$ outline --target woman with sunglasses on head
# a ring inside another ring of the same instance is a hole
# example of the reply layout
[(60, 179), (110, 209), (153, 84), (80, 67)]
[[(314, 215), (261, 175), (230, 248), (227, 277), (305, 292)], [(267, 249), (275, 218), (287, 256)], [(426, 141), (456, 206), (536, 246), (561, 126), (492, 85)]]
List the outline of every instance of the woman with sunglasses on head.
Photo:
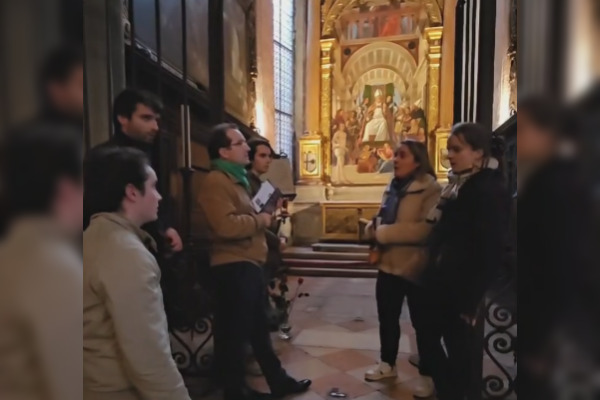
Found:
[[(420, 341), (419, 354), (431, 368), (439, 400), (463, 400), (470, 386), (472, 350), (478, 308), (494, 277), (504, 262), (510, 210), (510, 196), (500, 167), (504, 153), (504, 139), (492, 135), (490, 131), (481, 125), (472, 123), (464, 123), (454, 126), (448, 141), (448, 157), (451, 168), (448, 185), (443, 189), (439, 205), (432, 210), (428, 220), (434, 227), (429, 242), (429, 261), (424, 280), (428, 293), (420, 299), (423, 303), (421, 308), (428, 309)], [(440, 339), (444, 340), (446, 351), (442, 348)]]
[[(365, 378), (368, 382), (397, 377), (396, 365), (401, 331), (399, 321), (405, 297), (407, 298), (411, 316), (418, 338), (420, 331), (419, 323), (420, 311), (413, 304), (413, 297), (420, 297), (418, 284), (426, 262), (425, 246), (431, 227), (426, 221), (430, 210), (437, 204), (441, 190), (430, 162), (426, 145), (416, 141), (408, 140), (402, 142), (395, 154), (394, 163), (394, 177), (384, 194), (382, 204), (377, 216), (366, 228), (366, 238), (375, 241), (379, 259), (372, 262), (378, 265), (379, 272), (377, 280), (376, 294), (380, 327), (381, 353), (381, 361), (378, 367), (366, 372)], [(433, 384), (431, 378), (423, 377), (415, 388), (415, 396), (426, 398), (433, 395)], [(427, 363), (421, 363), (420, 373), (424, 376), (430, 376)]]

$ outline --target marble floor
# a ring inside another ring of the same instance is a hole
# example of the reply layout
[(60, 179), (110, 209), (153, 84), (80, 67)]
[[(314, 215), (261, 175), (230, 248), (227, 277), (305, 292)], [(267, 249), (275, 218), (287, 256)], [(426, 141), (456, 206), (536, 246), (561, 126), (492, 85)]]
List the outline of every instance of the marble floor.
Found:
[[(333, 388), (338, 388), (340, 392), (347, 394), (347, 399), (368, 400), (413, 400), (411, 388), (418, 375), (417, 370), (408, 363), (408, 357), (416, 348), (414, 332), (409, 320), (408, 310), (404, 311), (401, 321), (403, 331), (398, 362), (398, 378), (394, 381), (371, 383), (365, 382), (363, 378), (365, 370), (376, 364), (379, 358), (379, 344), (376, 306), (374, 297), (375, 287), (375, 279), (305, 278), (301, 291), (309, 293), (309, 297), (297, 298), (292, 315), (292, 339), (288, 342), (282, 341), (274, 334), (274, 345), (288, 373), (296, 378), (313, 380), (312, 390), (304, 395), (289, 398), (300, 400), (320, 400), (329, 399), (328, 394)], [(248, 379), (249, 385), (258, 390), (269, 391), (263, 377), (250, 377)], [(297, 284), (297, 278), (291, 278), (291, 292), (293, 293)], [(214, 400), (220, 399), (217, 393), (203, 399)]]
[[(282, 341), (277, 334), (272, 335), (274, 346), (289, 374), (295, 378), (313, 380), (312, 390), (304, 395), (289, 398), (300, 400), (322, 400), (333, 399), (327, 396), (334, 387), (347, 395), (347, 399), (366, 400), (413, 400), (412, 389), (418, 377), (418, 370), (408, 362), (409, 356), (417, 351), (415, 335), (406, 305), (401, 317), (402, 336), (397, 366), (399, 375), (396, 380), (372, 383), (364, 381), (364, 372), (376, 364), (379, 358), (379, 346), (378, 327), (375, 297), (375, 280), (362, 278), (305, 278), (300, 291), (309, 293), (309, 297), (297, 298), (290, 321), (293, 327), (291, 341)], [(200, 383), (198, 388), (190, 387), (193, 399), (220, 400), (221, 396), (217, 393), (202, 397), (195, 394), (205, 389), (206, 385)], [(265, 378), (248, 376), (248, 381), (251, 387), (268, 393)], [(484, 359), (484, 374), (497, 374), (499, 370), (486, 355)], [(294, 293), (299, 278), (291, 278), (290, 292)]]

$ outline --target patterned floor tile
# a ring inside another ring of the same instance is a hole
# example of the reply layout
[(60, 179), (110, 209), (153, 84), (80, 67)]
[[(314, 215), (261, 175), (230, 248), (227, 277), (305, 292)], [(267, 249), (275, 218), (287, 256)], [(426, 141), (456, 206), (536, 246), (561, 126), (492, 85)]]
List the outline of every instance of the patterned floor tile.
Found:
[(297, 379), (308, 379), (315, 380), (338, 372), (340, 371), (327, 365), (316, 358), (287, 365), (285, 367), (289, 375)]
[(392, 400), (391, 398), (387, 396), (380, 392), (374, 392), (370, 394), (356, 399), (354, 400)]
[(335, 353), (340, 351), (340, 349), (336, 348), (317, 347), (303, 346), (296, 346), (301, 349), (311, 356), (317, 358), (330, 354)]
[(324, 362), (324, 363), (344, 372), (354, 370), (358, 368), (364, 368), (372, 364), (373, 362), (372, 358), (366, 356), (355, 350), (344, 350), (320, 357), (320, 360)]
[(333, 388), (339, 389), (339, 391), (348, 395), (348, 399), (354, 399), (371, 393), (375, 391), (375, 389), (367, 385), (363, 382), (345, 373), (339, 373), (326, 376), (313, 382), (312, 390), (326, 399), (328, 395)]

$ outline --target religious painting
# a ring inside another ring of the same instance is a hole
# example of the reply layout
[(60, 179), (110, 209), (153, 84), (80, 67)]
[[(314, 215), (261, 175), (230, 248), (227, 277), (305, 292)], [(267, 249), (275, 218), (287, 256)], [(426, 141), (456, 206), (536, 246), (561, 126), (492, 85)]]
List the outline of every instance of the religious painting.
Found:
[(225, 99), (226, 111), (244, 123), (248, 123), (250, 118), (249, 95), (248, 87), (249, 83), (248, 79), (249, 75), (249, 58), (247, 28), (248, 30), (248, 10), (252, 5), (250, 0), (224, 0), (224, 39), (225, 49), (224, 53), (225, 73)]
[(423, 31), (427, 23), (427, 13), (420, 3), (396, 3), (385, 1), (380, 5), (372, 4), (368, 7), (358, 6), (343, 14), (337, 23), (337, 33), (340, 38), (339, 62), (333, 73), (331, 139), (331, 181), (337, 185), (387, 184), (392, 176), (395, 151), (403, 140), (415, 140), (426, 143), (428, 134), (428, 127), (425, 106), (427, 82), (427, 60), (425, 55)]

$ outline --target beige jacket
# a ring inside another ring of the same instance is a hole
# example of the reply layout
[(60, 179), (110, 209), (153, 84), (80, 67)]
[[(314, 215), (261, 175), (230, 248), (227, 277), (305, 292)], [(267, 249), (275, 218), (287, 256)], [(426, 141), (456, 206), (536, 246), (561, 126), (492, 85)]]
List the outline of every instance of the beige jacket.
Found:
[(82, 259), (74, 244), (49, 221), (30, 217), (16, 222), (0, 246), (0, 400), (80, 400), (82, 389)]
[(156, 246), (150, 236), (124, 218), (116, 214), (95, 214), (83, 237), (84, 262), (83, 285), (83, 346), (84, 400), (191, 400), (172, 357), (160, 283), (160, 272), (157, 262), (146, 246)]
[[(425, 221), (430, 210), (437, 205), (441, 192), (441, 187), (431, 175), (425, 175), (411, 183), (404, 198), (400, 201), (396, 219), (396, 223), (388, 225), (379, 225), (375, 231), (371, 222), (365, 228), (365, 235), (367, 239), (375, 239), (381, 245), (382, 253), (379, 269), (384, 272), (405, 278), (412, 281), (418, 281), (426, 263), (425, 242), (432, 227)], [(385, 193), (382, 205), (387, 197)]]
[(265, 262), (267, 257), (267, 247), (265, 235), (266, 227), (252, 208), (250, 196), (247, 190), (231, 176), (223, 172), (217, 171), (211, 171), (202, 182), (199, 192), (198, 200), (208, 225), (211, 244), (210, 252), (211, 256), (211, 265), (216, 266), (238, 262), (251, 262), (261, 267)]

